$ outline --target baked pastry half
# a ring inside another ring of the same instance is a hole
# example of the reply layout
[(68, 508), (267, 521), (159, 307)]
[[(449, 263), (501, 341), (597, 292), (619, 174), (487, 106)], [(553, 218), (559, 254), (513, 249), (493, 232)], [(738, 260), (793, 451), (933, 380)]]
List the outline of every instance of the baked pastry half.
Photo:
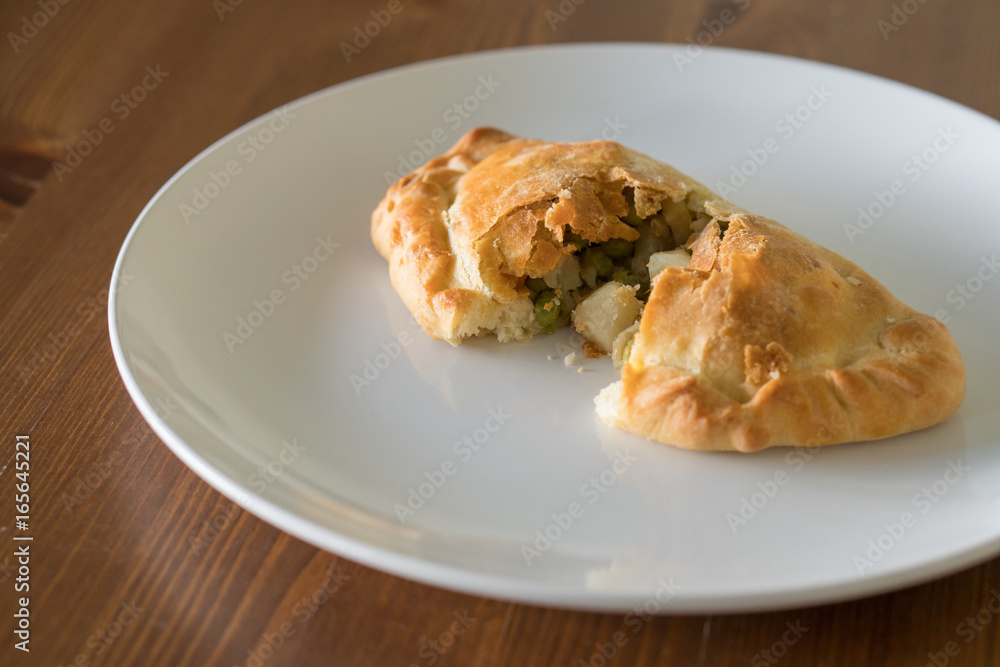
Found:
[(586, 339), (585, 349), (591, 354), (610, 353), (623, 377), (596, 397), (598, 415), (607, 423), (652, 439), (689, 449), (754, 451), (777, 445), (823, 445), (888, 437), (936, 424), (953, 415), (964, 395), (964, 368), (955, 343), (942, 322), (909, 308), (854, 263), (766, 218), (747, 213), (671, 167), (613, 142), (554, 143), (521, 139), (495, 129), (479, 128), (466, 135), (448, 152), (392, 185), (372, 217), (372, 238), (389, 263), (392, 283), (427, 334), (457, 344), (468, 336), (494, 333), (500, 341), (518, 340), (571, 323)]
[(766, 218), (737, 212), (716, 218), (693, 241), (690, 268), (666, 269), (657, 276), (619, 381), (604, 389), (596, 400), (599, 416), (606, 422), (647, 437), (690, 449), (755, 451), (774, 445), (815, 446), (889, 437), (943, 422), (956, 411), (964, 396), (965, 372), (959, 351), (944, 324), (905, 305), (857, 265)]
[(647, 263), (654, 252), (676, 248), (711, 219), (704, 205), (715, 196), (710, 190), (669, 166), (612, 142), (554, 143), (518, 138), (496, 129), (478, 128), (465, 135), (451, 150), (393, 184), (372, 216), (372, 237), (377, 249), (389, 262), (391, 281), (426, 333), (456, 345), (469, 336), (495, 333), (500, 341), (521, 340), (568, 323), (577, 298), (617, 276), (645, 291), (649, 283)]

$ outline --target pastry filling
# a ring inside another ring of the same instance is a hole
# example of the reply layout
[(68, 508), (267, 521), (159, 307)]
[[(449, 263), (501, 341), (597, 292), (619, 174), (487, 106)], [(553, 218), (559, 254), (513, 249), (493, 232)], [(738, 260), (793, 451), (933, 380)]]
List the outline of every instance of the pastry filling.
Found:
[(572, 246), (572, 252), (564, 256), (556, 268), (542, 276), (525, 278), (524, 287), (533, 303), (535, 324), (543, 331), (550, 332), (569, 324), (591, 344), (584, 351), (611, 354), (617, 367), (626, 359), (631, 340), (638, 328), (638, 321), (656, 275), (669, 267), (684, 268), (690, 264), (689, 241), (713, 219), (698, 201), (664, 199), (658, 211), (643, 218), (637, 213), (632, 188), (626, 188), (623, 193), (628, 204), (628, 212), (619, 218), (631, 239), (620, 237), (599, 241), (588, 237), (587, 229), (581, 232), (567, 227), (563, 235), (563, 247)]

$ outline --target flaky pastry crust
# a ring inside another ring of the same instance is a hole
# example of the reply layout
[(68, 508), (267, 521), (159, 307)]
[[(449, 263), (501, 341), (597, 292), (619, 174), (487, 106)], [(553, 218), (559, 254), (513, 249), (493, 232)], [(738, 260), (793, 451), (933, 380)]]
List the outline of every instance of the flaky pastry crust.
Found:
[(777, 445), (817, 446), (884, 438), (931, 426), (947, 419), (956, 411), (964, 396), (965, 372), (960, 353), (944, 324), (907, 306), (854, 263), (766, 218), (742, 213), (719, 216), (693, 243), (690, 269), (667, 269), (657, 276), (621, 380), (604, 389), (595, 401), (602, 420), (646, 437), (688, 449), (754, 451)]
[(543, 277), (575, 249), (566, 239), (571, 232), (596, 242), (614, 238), (634, 239), (638, 233), (620, 219), (629, 209), (624, 193), (629, 188), (638, 216), (649, 217), (673, 200), (713, 219), (688, 245), (692, 255), (688, 268), (666, 268), (656, 277), (620, 381), (608, 386), (596, 399), (598, 415), (606, 422), (651, 439), (689, 449), (755, 451), (776, 445), (824, 445), (889, 437), (942, 422), (957, 410), (964, 395), (965, 371), (958, 349), (943, 323), (908, 307), (854, 263), (768, 219), (745, 212), (673, 168), (613, 142), (553, 143), (519, 138), (491, 128), (479, 128), (465, 135), (448, 153), (429, 162), (391, 186), (372, 217), (372, 239), (389, 263), (391, 282), (427, 334), (457, 345), (467, 336), (495, 333), (500, 341), (525, 340), (541, 330), (535, 322), (525, 279)]
[(642, 217), (657, 212), (666, 198), (676, 201), (692, 200), (696, 206), (717, 197), (704, 186), (671, 167), (611, 141), (556, 143), (520, 138), (490, 127), (469, 131), (451, 150), (394, 183), (372, 216), (372, 238), (377, 249), (389, 262), (392, 283), (427, 335), (456, 344), (466, 337), (494, 332), (501, 341), (527, 339), (541, 330), (534, 322), (531, 300), (523, 286), (525, 277), (541, 277), (576, 249), (566, 240), (569, 231), (598, 242), (615, 237), (633, 240), (638, 233), (618, 218), (629, 211), (623, 191), (632, 187), (637, 211)]

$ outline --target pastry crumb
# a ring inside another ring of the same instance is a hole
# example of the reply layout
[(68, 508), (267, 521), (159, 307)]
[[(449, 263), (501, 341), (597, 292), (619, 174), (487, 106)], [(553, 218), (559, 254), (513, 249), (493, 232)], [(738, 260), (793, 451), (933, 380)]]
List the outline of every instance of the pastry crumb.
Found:
[(565, 366), (570, 366), (574, 364), (576, 360), (576, 352), (570, 352), (563, 358), (563, 362)]
[(860, 286), (862, 283), (860, 279), (853, 275), (846, 277), (847, 281), (853, 285), (858, 286)]
[(583, 366), (579, 366), (578, 368), (577, 366), (577, 372), (581, 373), (585, 372), (585, 368)]
[(550, 360), (550, 361), (555, 359), (556, 357), (550, 354), (551, 355), (547, 355), (547, 359)]
[(607, 354), (598, 345), (589, 340), (585, 340), (582, 345), (585, 357), (590, 358), (599, 358)]

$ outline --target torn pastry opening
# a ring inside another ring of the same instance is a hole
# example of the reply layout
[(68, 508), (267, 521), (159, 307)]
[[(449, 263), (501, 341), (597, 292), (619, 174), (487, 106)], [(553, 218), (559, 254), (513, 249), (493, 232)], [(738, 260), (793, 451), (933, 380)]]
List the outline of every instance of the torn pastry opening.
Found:
[[(532, 275), (530, 260), (517, 292), (533, 302), (534, 327), (548, 333), (569, 324), (586, 339), (584, 350), (590, 356), (611, 355), (617, 368), (627, 359), (645, 302), (650, 293), (653, 279), (662, 271), (670, 267), (683, 268), (690, 266), (691, 254), (687, 244), (714, 219), (705, 210), (703, 196), (691, 191), (678, 201), (661, 194), (662, 200), (651, 199), (648, 193), (640, 193), (642, 216), (636, 206), (637, 193), (633, 187), (624, 184), (620, 190), (624, 205), (617, 216), (606, 210), (587, 212), (615, 218), (611, 223), (589, 224), (579, 215), (569, 216), (569, 222), (542, 241), (552, 244), (562, 257), (551, 271)], [(546, 231), (551, 231), (550, 220), (558, 202), (545, 213)]]

